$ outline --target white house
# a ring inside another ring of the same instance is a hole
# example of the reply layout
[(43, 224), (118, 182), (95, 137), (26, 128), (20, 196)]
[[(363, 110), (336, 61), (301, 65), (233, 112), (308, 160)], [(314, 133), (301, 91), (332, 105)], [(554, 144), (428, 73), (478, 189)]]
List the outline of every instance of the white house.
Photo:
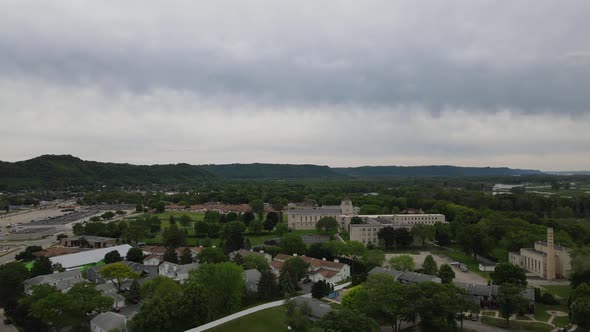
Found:
[(105, 312), (100, 314), (93, 318), (90, 322), (90, 328), (91, 332), (106, 332), (111, 331), (116, 329), (122, 332), (126, 332), (126, 317), (120, 314), (112, 312)]
[(188, 279), (189, 273), (191, 271), (198, 268), (199, 263), (195, 263), (182, 265), (177, 264), (168, 262), (164, 262), (158, 267), (159, 275), (168, 277), (181, 283)]
[(80, 270), (75, 270), (71, 271), (67, 271), (63, 272), (37, 276), (26, 280), (23, 282), (25, 294), (31, 295), (32, 291), (31, 287), (37, 285), (45, 284), (53, 286), (58, 290), (64, 292), (68, 290), (74, 285), (80, 282), (86, 281), (82, 277)]

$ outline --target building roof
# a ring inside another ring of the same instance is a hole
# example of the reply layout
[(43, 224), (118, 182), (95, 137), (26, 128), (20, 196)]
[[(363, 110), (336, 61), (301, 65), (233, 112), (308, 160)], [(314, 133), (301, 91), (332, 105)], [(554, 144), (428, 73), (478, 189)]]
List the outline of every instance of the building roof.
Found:
[[(499, 285), (487, 285), (473, 284), (458, 282), (454, 282), (455, 285), (460, 288), (466, 290), (470, 294), (474, 296), (497, 296), (499, 288)], [(529, 288), (525, 288), (522, 295), (526, 299), (530, 301), (534, 301), (534, 293), (533, 289)]]
[(77, 283), (85, 281), (81, 276), (81, 270), (72, 270), (63, 272), (44, 275), (37, 276), (26, 280), (23, 283), (26, 289), (36, 285), (46, 284), (50, 284), (56, 287), (57, 290), (63, 290), (68, 288)]
[(275, 260), (284, 262), (288, 259), (293, 258), (300, 258), (311, 265), (314, 269), (321, 268), (325, 268), (337, 270), (339, 271), (347, 265), (345, 264), (326, 260), (322, 260), (310, 257), (304, 256), (292, 256), (284, 254), (278, 254), (275, 256)]
[(337, 207), (323, 207), (311, 208), (293, 209), (289, 210), (286, 212), (287, 214), (298, 215), (340, 215), (342, 214), (342, 210), (339, 206)]
[(302, 241), (307, 245), (309, 245), (317, 243), (322, 243), (326, 242), (330, 240), (330, 236), (326, 235), (315, 235), (307, 234), (301, 236)]
[(181, 265), (179, 264), (168, 262), (164, 262), (161, 266), (162, 268), (165, 267), (165, 264), (168, 264), (168, 269), (176, 267), (176, 271), (174, 272), (181, 273), (186, 273), (190, 272), (190, 271), (198, 268), (200, 264), (198, 263), (194, 263)]
[(250, 269), (244, 271), (246, 282), (247, 283), (251, 285), (257, 285), (261, 277), (261, 272), (260, 272), (256, 269)]
[(297, 297), (293, 300), (296, 304), (300, 305), (304, 304), (308, 306), (310, 310), (310, 316), (320, 319), (330, 312), (332, 309), (330, 305), (313, 298)]
[(75, 236), (71, 237), (63, 238), (63, 240), (72, 241), (77, 241), (83, 239), (84, 239), (89, 242), (103, 242), (110, 241), (114, 241), (118, 240), (114, 238), (95, 236), (89, 235), (82, 235), (80, 236)]
[(48, 257), (48, 258), (58, 256), (86, 251), (91, 250), (91, 249), (78, 248), (64, 247), (51, 247), (44, 250), (33, 253), (33, 255), (37, 257), (41, 256)]
[(390, 275), (394, 277), (398, 281), (406, 283), (431, 282), (441, 283), (441, 279), (435, 276), (413, 272), (407, 271), (400, 271), (392, 269), (385, 269), (381, 267), (376, 267), (369, 271), (369, 275), (377, 274), (378, 273), (382, 273)]
[(109, 331), (114, 329), (118, 329), (121, 331), (125, 330), (126, 326), (126, 320), (125, 316), (117, 313), (111, 312), (105, 312), (98, 315), (91, 320), (91, 324), (95, 325), (106, 331)]
[(96, 263), (103, 259), (106, 253), (117, 250), (121, 256), (124, 257), (128, 254), (127, 253), (132, 247), (127, 244), (116, 246), (85, 251), (77, 253), (59, 256), (50, 258), (53, 264), (60, 263), (64, 268), (69, 269), (89, 264)]

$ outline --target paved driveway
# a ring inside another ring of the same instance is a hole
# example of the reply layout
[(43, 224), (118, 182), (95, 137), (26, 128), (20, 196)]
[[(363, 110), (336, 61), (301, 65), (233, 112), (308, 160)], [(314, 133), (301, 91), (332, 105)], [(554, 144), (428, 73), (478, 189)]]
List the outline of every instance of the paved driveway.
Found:
[(18, 329), (13, 325), (5, 325), (4, 322), (5, 318), (3, 309), (0, 309), (0, 332), (18, 332)]

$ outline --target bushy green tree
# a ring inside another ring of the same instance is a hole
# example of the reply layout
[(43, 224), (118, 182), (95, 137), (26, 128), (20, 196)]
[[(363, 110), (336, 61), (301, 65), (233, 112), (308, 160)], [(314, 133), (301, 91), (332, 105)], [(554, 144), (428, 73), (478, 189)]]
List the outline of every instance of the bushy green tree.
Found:
[(455, 277), (455, 273), (450, 265), (446, 264), (442, 264), (440, 268), (438, 273), (438, 277), (441, 279), (442, 283), (447, 284), (451, 283)]
[(523, 269), (516, 265), (510, 263), (504, 262), (496, 265), (494, 272), (491, 273), (491, 277), (494, 284), (501, 285), (506, 283), (515, 284), (526, 286), (527, 282), (526, 275)]
[(414, 270), (415, 264), (413, 258), (409, 255), (404, 255), (395, 256), (391, 258), (390, 257), (389, 263), (390, 267), (397, 270), (404, 271), (412, 271)]
[(438, 271), (438, 267), (432, 255), (427, 255), (422, 265), (422, 269), (424, 274), (433, 275), (437, 275)]

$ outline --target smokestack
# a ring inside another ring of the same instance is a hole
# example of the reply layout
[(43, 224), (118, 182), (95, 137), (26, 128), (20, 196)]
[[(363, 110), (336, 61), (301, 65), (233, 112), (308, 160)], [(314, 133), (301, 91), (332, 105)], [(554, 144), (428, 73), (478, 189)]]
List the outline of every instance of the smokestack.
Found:
[(549, 280), (554, 280), (555, 278), (555, 262), (554, 243), (554, 239), (553, 228), (548, 228), (547, 231), (547, 254), (546, 252), (547, 258), (546, 275), (546, 279)]

